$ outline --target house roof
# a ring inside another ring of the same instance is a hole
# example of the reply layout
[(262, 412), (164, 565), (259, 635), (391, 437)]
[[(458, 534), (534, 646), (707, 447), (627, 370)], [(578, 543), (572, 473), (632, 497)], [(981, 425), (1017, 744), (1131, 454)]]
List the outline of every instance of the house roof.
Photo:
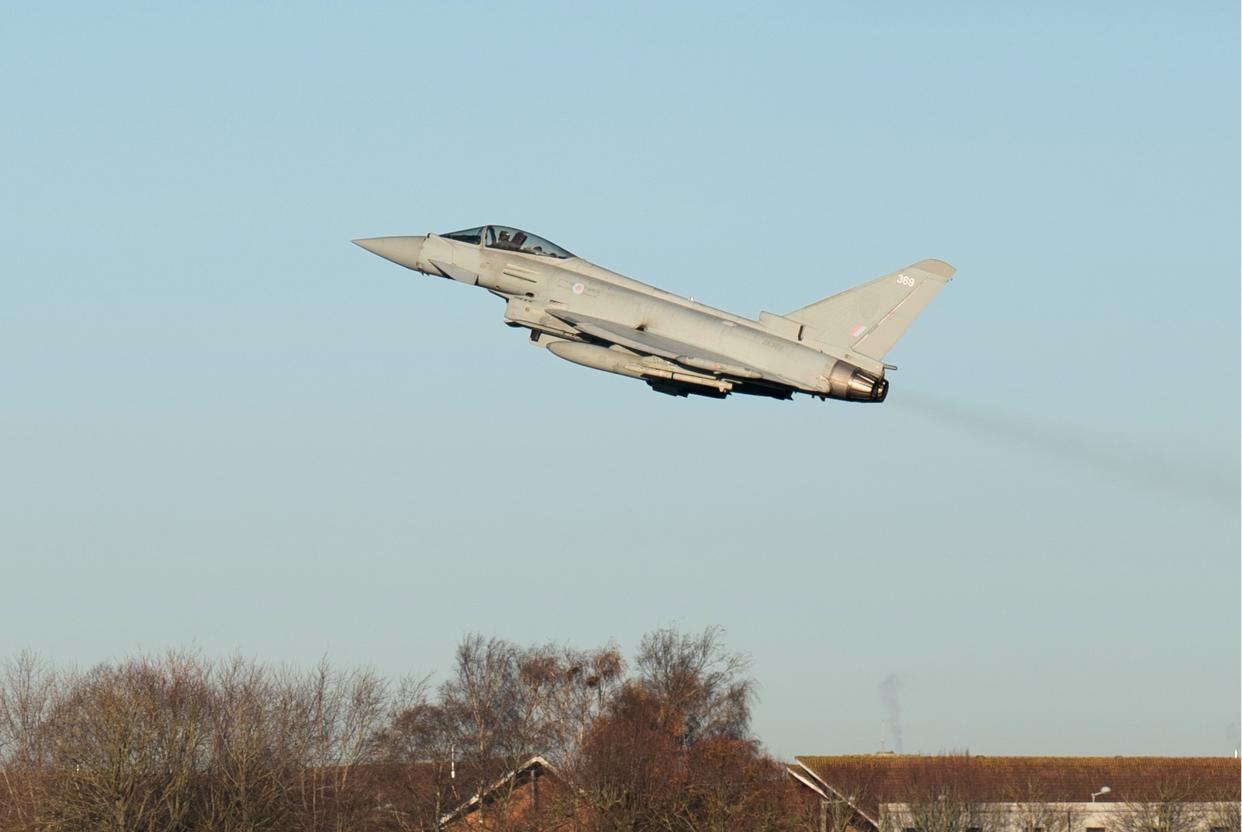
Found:
[(480, 806), (485, 804), (495, 795), (503, 790), (510, 788), (524, 777), (548, 774), (555, 776), (555, 770), (547, 760), (541, 756), (536, 755), (531, 757), (524, 763), (501, 777), (485, 790), (478, 792), (468, 800), (442, 817), (439, 822), (445, 826), (453, 821), (477, 811)]
[(1090, 802), (1091, 795), (1107, 785), (1111, 791), (1096, 798), (1102, 802), (1149, 801), (1174, 797), (1183, 801), (1238, 800), (1241, 771), (1239, 759), (1222, 757), (1046, 757), (881, 754), (877, 755), (799, 756), (790, 772), (805, 782), (808, 774), (837, 795), (847, 799), (874, 823), (882, 803), (900, 803), (918, 799), (920, 795), (952, 786), (966, 798), (978, 802), (1038, 801), (1043, 802)]

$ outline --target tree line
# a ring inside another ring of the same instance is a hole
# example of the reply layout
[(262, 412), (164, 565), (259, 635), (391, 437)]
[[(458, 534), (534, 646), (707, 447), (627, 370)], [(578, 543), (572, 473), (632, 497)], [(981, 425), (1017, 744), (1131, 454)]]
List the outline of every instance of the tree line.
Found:
[[(630, 662), (612, 645), (584, 651), (559, 645), (525, 647), (500, 639), (469, 635), (457, 647), (451, 672), (436, 686), (425, 678), (390, 680), (368, 670), (339, 669), (326, 661), (309, 671), (276, 667), (237, 657), (215, 662), (193, 651), (134, 657), (84, 670), (61, 670), (27, 652), (0, 667), (0, 829), (16, 832), (176, 832), (180, 830), (254, 831), (437, 830), (452, 811), (482, 792), (489, 797), (472, 820), (491, 829), (528, 828), (595, 830), (792, 830), (803, 827), (789, 807), (793, 791), (779, 764), (764, 753), (749, 726), (756, 689), (745, 658), (726, 649), (718, 629), (689, 634), (668, 628), (647, 634)], [(507, 778), (535, 754), (547, 760), (553, 774), (537, 792), (537, 804), (519, 778)]]
[[(369, 670), (341, 669), (325, 661), (308, 671), (274, 666), (239, 657), (215, 661), (185, 650), (133, 657), (84, 670), (60, 669), (28, 652), (0, 664), (0, 832), (354, 832), (424, 832), (465, 829), (595, 832), (847, 832), (878, 827), (880, 832), (1082, 832), (1083, 808), (1049, 799), (1034, 783), (989, 784), (978, 759), (963, 753), (914, 759), (901, 795), (873, 779), (879, 769), (864, 765), (856, 776), (838, 775), (820, 797), (795, 782), (763, 749), (750, 728), (756, 689), (745, 657), (727, 650), (718, 628), (691, 634), (665, 628), (646, 635), (628, 661), (613, 644), (585, 651), (555, 644), (528, 646), (472, 634), (458, 644), (449, 670), (437, 685), (428, 678), (387, 679)], [(1171, 768), (1162, 775), (1154, 771), (1144, 801), (1125, 804), (1110, 820), (1108, 832), (1240, 832), (1236, 782), (1217, 794)], [(533, 781), (519, 775), (534, 756), (546, 761), (548, 776)], [(874, 825), (859, 809), (879, 810)]]

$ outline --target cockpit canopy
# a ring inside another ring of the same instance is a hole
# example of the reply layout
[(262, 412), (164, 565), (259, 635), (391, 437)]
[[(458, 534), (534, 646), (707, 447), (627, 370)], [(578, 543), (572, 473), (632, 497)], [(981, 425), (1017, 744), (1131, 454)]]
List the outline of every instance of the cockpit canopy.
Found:
[(575, 255), (545, 239), (511, 227), (493, 225), (473, 228), (439, 235), (444, 238), (460, 242), (477, 245), (481, 242), (487, 247), (561, 259), (569, 259)]

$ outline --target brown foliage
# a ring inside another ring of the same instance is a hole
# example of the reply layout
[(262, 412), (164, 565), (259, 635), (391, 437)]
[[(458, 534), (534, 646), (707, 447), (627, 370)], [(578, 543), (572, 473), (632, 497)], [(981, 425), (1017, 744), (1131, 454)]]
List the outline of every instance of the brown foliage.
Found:
[(79, 679), (55, 705), (46, 724), (48, 754), (46, 787), (41, 808), (41, 825), (48, 830), (163, 830), (188, 828), (192, 822), (207, 745), (208, 701), (204, 669), (194, 658), (171, 654), (162, 663), (139, 658), (117, 667), (99, 667)]
[(349, 828), (371, 811), (371, 797), (351, 785), (355, 772), (371, 758), (371, 741), (388, 714), (384, 683), (368, 673), (337, 674), (325, 665), (306, 675), (283, 674), (239, 659), (212, 665), (191, 654), (172, 653), (160, 658), (142, 657), (80, 673), (53, 674), (21, 657), (0, 674), (0, 769), (6, 787), (0, 813), (5, 829), (131, 832), (209, 829), (223, 832), (269, 830), (337, 830)]
[[(782, 830), (788, 827), (789, 782), (749, 734), (749, 710), (754, 690), (743, 658), (726, 652), (717, 629), (690, 636), (666, 629), (644, 638), (632, 676), (615, 646), (585, 652), (557, 645), (521, 648), (503, 640), (469, 636), (459, 645), (452, 674), (435, 690), (422, 680), (393, 687), (369, 672), (341, 672), (325, 662), (307, 674), (280, 670), (238, 658), (212, 663), (191, 652), (135, 658), (81, 672), (58, 673), (28, 654), (0, 666), (0, 828), (17, 832), (173, 832), (203, 829), (215, 832), (342, 832), (347, 829), (438, 830), (449, 816), (473, 828), (607, 830)], [(535, 754), (550, 760), (550, 767), (520, 768)]]

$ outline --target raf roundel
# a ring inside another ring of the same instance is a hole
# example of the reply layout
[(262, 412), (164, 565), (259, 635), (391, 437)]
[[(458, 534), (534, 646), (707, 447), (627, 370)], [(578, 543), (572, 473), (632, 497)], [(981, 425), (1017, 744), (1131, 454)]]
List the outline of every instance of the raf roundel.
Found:
[(580, 282), (572, 284), (572, 292), (576, 295), (581, 295), (584, 290), (584, 284)]

